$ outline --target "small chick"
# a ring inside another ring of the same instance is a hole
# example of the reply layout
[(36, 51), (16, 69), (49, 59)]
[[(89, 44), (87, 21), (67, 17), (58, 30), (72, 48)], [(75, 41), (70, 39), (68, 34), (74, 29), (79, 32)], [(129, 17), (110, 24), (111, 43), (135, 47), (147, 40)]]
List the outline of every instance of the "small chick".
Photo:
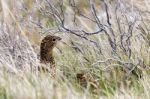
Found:
[(91, 88), (97, 89), (98, 88), (98, 84), (97, 83), (91, 75), (84, 73), (77, 73), (76, 76), (76, 78), (79, 84), (83, 87), (87, 87), (88, 85), (89, 82)]

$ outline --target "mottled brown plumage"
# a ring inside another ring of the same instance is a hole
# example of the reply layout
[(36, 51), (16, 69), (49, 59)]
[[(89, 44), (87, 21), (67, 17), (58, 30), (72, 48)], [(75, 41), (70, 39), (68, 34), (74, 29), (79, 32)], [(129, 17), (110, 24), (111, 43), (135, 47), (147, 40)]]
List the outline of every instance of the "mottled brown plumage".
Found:
[[(40, 49), (40, 62), (44, 64), (49, 64), (50, 62), (50, 69), (52, 69), (52, 71), (55, 67), (55, 63), (53, 55), (53, 48), (56, 46), (57, 42), (61, 40), (61, 38), (57, 36), (47, 35), (46, 38), (45, 36), (41, 42)], [(47, 69), (43, 67), (40, 67), (39, 70), (41, 70), (41, 69), (45, 71), (47, 71), (48, 67)]]
[(98, 89), (96, 88), (98, 88), (98, 84), (95, 80), (90, 74), (82, 73), (77, 73), (76, 76), (78, 82), (81, 86), (86, 87), (88, 86), (88, 82), (90, 86), (90, 88)]

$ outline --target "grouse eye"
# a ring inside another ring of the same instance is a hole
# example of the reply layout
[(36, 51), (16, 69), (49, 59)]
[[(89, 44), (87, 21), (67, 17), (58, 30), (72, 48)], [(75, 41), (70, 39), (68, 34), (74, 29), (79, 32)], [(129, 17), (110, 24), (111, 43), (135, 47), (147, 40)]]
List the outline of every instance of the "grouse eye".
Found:
[(56, 39), (53, 39), (53, 41), (56, 41)]

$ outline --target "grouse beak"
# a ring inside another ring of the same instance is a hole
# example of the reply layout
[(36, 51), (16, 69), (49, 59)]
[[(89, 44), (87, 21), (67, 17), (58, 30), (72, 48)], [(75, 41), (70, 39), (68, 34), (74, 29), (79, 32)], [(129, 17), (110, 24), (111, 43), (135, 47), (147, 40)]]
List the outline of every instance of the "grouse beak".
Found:
[(61, 38), (59, 36), (58, 41), (59, 41), (63, 38)]

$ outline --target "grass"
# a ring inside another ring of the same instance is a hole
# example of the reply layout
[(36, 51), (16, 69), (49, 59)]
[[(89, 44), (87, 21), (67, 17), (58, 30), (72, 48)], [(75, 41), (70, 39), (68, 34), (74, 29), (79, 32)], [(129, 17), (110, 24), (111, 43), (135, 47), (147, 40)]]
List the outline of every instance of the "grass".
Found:
[[(131, 86), (130, 88), (121, 86), (122, 89), (113, 89), (113, 86), (114, 87), (118, 88), (114, 85), (110, 84), (107, 85), (105, 81), (105, 83), (101, 81), (99, 82), (102, 83), (97, 92), (98, 93), (91, 92), (91, 90), (87, 89), (83, 89), (77, 86), (80, 86), (75, 83), (76, 82), (72, 82), (67, 79), (66, 79), (63, 81), (59, 79), (56, 80), (52, 79), (51, 79), (50, 75), (47, 75), (43, 74), (45, 75), (40, 75), (40, 77), (38, 77), (34, 75), (24, 75), (21, 77), (18, 75), (9, 75), (1, 76), (0, 83), (1, 81), (0, 91), (0, 95), (1, 99), (8, 99), (17, 98), (15, 99), (22, 98), (29, 98), (36, 99), (51, 98), (56, 97), (60, 99), (63, 98), (85, 98), (89, 99), (96, 98), (112, 98), (116, 99), (118, 97), (119, 99), (122, 98), (122, 97), (131, 99), (136, 98), (142, 99), (143, 97), (146, 99), (150, 98), (149, 93), (149, 79), (147, 78), (143, 78), (143, 79), (138, 81)], [(54, 87), (53, 85), (55, 84), (56, 86)]]
[[(112, 28), (115, 33), (116, 37), (117, 49), (116, 53), (112, 53), (112, 49), (106, 35), (104, 33), (90, 36), (87, 38), (96, 41), (99, 47), (97, 47), (93, 44), (74, 35), (69, 34), (64, 32), (60, 32), (55, 34), (61, 37), (66, 44), (62, 43), (58, 44), (57, 48), (54, 49), (54, 53), (57, 70), (57, 75), (55, 79), (51, 77), (50, 73), (45, 73), (31, 72), (32, 69), (34, 71), (36, 66), (40, 65), (38, 58), (39, 50), (39, 45), (40, 39), (47, 34), (52, 34), (57, 31), (55, 19), (54, 21), (51, 16), (46, 15), (42, 15), (39, 10), (43, 8), (46, 9), (42, 11), (47, 11), (45, 1), (36, 0), (37, 2), (32, 1), (34, 0), (27, 0), (21, 1), (16, 0), (16, 5), (9, 1), (1, 0), (0, 17), (0, 99), (123, 99), (121, 98), (130, 99), (150, 99), (150, 82), (149, 75), (150, 71), (149, 69), (150, 63), (149, 30), (148, 28), (150, 25), (149, 23), (150, 17), (143, 14), (144, 15), (139, 16), (135, 13), (136, 16), (141, 18), (141, 21), (138, 20), (133, 31), (133, 35), (131, 39), (131, 58), (119, 47), (120, 41), (120, 36), (116, 21), (114, 17), (114, 13), (109, 13), (112, 14), (111, 20), (112, 22)], [(95, 31), (97, 27), (93, 23), (83, 19), (77, 14), (77, 22), (81, 25), (83, 29), (91, 31)], [(87, 87), (81, 86), (75, 75), (79, 73), (85, 73), (87, 79)], [(68, 4), (69, 3), (65, 0), (65, 5), (64, 10), (69, 12), (65, 12), (68, 20), (67, 24), (72, 25), (71, 17), (72, 9)], [(81, 2), (77, 0), (77, 4), (87, 16), (90, 15), (88, 11), (88, 4), (84, 4), (84, 0), (80, 3)], [(126, 66), (131, 66), (135, 66), (135, 71), (139, 75), (127, 75), (131, 73), (126, 73), (123, 68)], [(121, 16), (117, 16), (123, 22), (119, 24), (122, 32), (127, 32), (127, 28), (125, 19)], [(99, 5), (102, 4), (98, 1), (96, 1), (96, 10), (98, 10)], [(41, 27), (37, 23), (40, 19)], [(95, 84), (96, 88), (92, 88), (92, 84)], [(140, 10), (144, 10), (142, 4)], [(108, 6), (112, 7), (111, 2)], [(49, 33), (44, 31), (50, 30)], [(131, 16), (127, 14), (127, 18)], [(102, 12), (97, 11), (97, 14)], [(142, 77), (137, 77), (142, 74)], [(149, 0), (144, 0), (147, 2)], [(56, 2), (52, 0), (52, 2)]]

